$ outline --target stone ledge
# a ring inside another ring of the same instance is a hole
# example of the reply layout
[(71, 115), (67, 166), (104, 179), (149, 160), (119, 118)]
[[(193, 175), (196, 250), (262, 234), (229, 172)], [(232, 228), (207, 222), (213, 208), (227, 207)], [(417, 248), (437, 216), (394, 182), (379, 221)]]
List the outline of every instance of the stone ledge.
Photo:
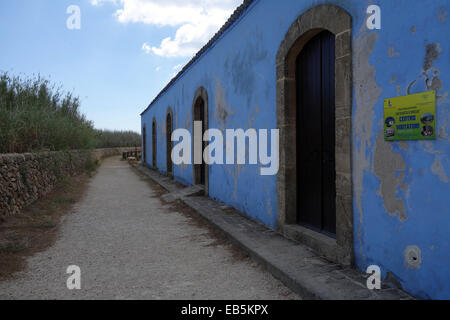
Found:
[[(224, 204), (206, 197), (184, 197), (180, 200), (194, 210), (197, 214), (223, 233), (236, 245), (247, 252), (253, 259), (262, 265), (285, 285), (305, 299), (348, 300), (410, 300), (414, 298), (399, 289), (383, 286), (381, 290), (375, 291), (368, 290), (365, 284), (368, 276), (355, 269), (331, 263), (323, 257), (317, 254), (307, 247), (284, 237), (261, 224), (248, 218), (241, 214), (232, 213), (223, 210)], [(174, 182), (155, 171), (139, 165), (134, 165), (138, 170), (170, 192), (179, 191), (183, 189)]]
[(315, 252), (331, 261), (337, 261), (344, 265), (348, 266), (352, 263), (349, 258), (342, 250), (337, 244), (336, 240), (328, 237), (317, 232), (312, 231), (299, 225), (289, 224), (284, 225), (280, 226), (280, 233), (287, 238), (292, 240), (303, 244), (310, 248), (312, 248)]
[(186, 197), (190, 197), (195, 196), (204, 195), (205, 191), (204, 186), (195, 185), (194, 186), (188, 187), (184, 189), (163, 195), (162, 198), (164, 201), (170, 203), (175, 201), (184, 199)]

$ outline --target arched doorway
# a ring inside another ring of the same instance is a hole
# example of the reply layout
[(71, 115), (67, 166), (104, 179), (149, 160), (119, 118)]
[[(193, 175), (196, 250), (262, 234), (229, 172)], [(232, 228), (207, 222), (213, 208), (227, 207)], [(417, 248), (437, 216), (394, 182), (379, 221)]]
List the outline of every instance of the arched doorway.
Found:
[(335, 37), (330, 31), (322, 31), (306, 43), (296, 60), (296, 84), (297, 106), (296, 129), (297, 149), (301, 151), (297, 153), (297, 197), (298, 201), (297, 214), (297, 222), (301, 225), (316, 231), (335, 237), (336, 231), (336, 209), (335, 136)]
[(152, 167), (156, 169), (157, 167), (157, 128), (156, 119), (153, 119), (152, 126)]
[(173, 130), (173, 115), (171, 109), (169, 108), (167, 112), (166, 121), (166, 156), (167, 174), (171, 176), (173, 176), (173, 165), (171, 153), (172, 153), (173, 143), (171, 139)]
[(281, 44), (277, 54), (277, 126), (280, 130), (280, 167), (277, 184), (278, 194), (278, 228), (284, 235), (306, 244), (333, 261), (345, 264), (351, 264), (353, 253), (353, 214), (351, 154), (352, 120), (352, 52), (351, 48), (352, 30), (352, 17), (343, 9), (333, 5), (321, 5), (310, 9), (293, 22)]
[[(194, 97), (193, 108), (193, 124), (192, 128), (194, 128), (194, 122), (201, 121), (202, 123), (201, 133), (203, 138), (205, 132), (208, 130), (208, 98), (206, 90), (203, 88), (199, 88), (196, 93)], [(209, 168), (202, 157), (201, 164), (193, 164), (193, 176), (194, 184), (204, 186), (205, 190), (205, 194), (208, 195), (209, 191)], [(202, 154), (207, 144), (202, 140)], [(192, 144), (194, 149), (194, 142), (193, 144)]]

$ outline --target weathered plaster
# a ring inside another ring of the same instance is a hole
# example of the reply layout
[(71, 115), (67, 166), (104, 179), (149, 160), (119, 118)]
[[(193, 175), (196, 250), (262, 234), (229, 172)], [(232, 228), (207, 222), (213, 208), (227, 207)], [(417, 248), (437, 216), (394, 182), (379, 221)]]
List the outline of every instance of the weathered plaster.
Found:
[(433, 66), (434, 62), (438, 59), (442, 51), (442, 50), (439, 43), (434, 43), (426, 45), (426, 55), (424, 61), (423, 70), (424, 72), (428, 72)]
[(214, 118), (216, 122), (221, 127), (219, 127), (223, 132), (226, 128), (227, 120), (229, 116), (234, 115), (235, 111), (231, 109), (228, 105), (226, 101), (226, 96), (225, 89), (223, 88), (219, 79), (216, 79), (215, 94), (215, 105), (216, 107), (214, 111)]
[(400, 53), (395, 51), (395, 48), (393, 47), (389, 47), (388, 54), (390, 58), (399, 57), (400, 55)]
[(448, 19), (448, 15), (447, 17), (448, 11), (444, 8), (440, 8), (439, 11), (438, 18), (441, 23), (445, 23)]
[[(441, 119), (441, 124), (440, 122), (441, 127), (439, 131), (439, 139), (444, 140), (450, 141), (450, 135), (447, 131), (447, 127), (448, 129), (450, 126), (450, 111), (448, 111), (444, 112), (445, 115), (444, 120)], [(450, 101), (447, 100), (446, 103), (448, 104)], [(442, 98), (441, 102), (444, 103), (444, 101)]]
[(232, 177), (233, 181), (233, 197), (235, 201), (238, 201), (238, 188), (239, 178), (242, 172), (245, 171), (245, 167), (242, 165), (236, 165), (232, 166), (227, 166), (226, 169)]
[[(425, 56), (421, 73), (417, 78), (410, 82), (407, 88), (407, 94), (411, 94), (422, 90), (418, 89), (414, 91), (415, 87), (422, 85), (419, 80), (423, 79), (426, 90), (433, 90), (440, 91), (443, 87), (442, 81), (439, 78), (440, 70), (435, 68), (434, 64), (439, 58), (441, 54), (442, 49), (439, 43), (433, 43), (425, 46)], [(437, 98), (439, 99), (439, 94)]]
[(376, 142), (374, 158), (374, 173), (380, 180), (380, 194), (383, 200), (384, 207), (388, 213), (392, 216), (398, 215), (399, 221), (404, 222), (407, 218), (404, 200), (397, 196), (398, 190), (403, 183), (404, 173), (397, 175), (398, 172), (405, 171), (407, 168), (404, 160), (400, 154), (393, 152), (392, 147), (392, 142), (386, 142), (384, 139), (384, 134), (380, 133), (377, 137)]
[(436, 157), (431, 167), (431, 170), (433, 174), (439, 177), (440, 181), (444, 182), (445, 183), (449, 183), (450, 181), (444, 168), (439, 157)]
[(251, 116), (248, 121), (248, 124), (249, 128), (254, 128), (254, 123), (257, 117), (260, 112), (260, 110), (258, 106), (256, 106), (253, 111)]
[(245, 50), (238, 50), (235, 55), (226, 60), (225, 66), (232, 75), (234, 91), (239, 94), (246, 97), (247, 106), (251, 101), (257, 80), (256, 78), (257, 74), (253, 70), (253, 65), (267, 58), (267, 52), (262, 44), (264, 44), (263, 33), (255, 28), (252, 38), (247, 40)]
[(363, 182), (364, 174), (370, 170), (371, 166), (371, 159), (369, 151), (372, 147), (372, 135), (374, 122), (375, 118), (374, 107), (381, 95), (382, 90), (375, 81), (375, 67), (371, 65), (369, 61), (372, 52), (379, 37), (377, 33), (371, 33), (363, 30), (355, 41), (354, 46), (355, 63), (354, 66), (354, 85), (356, 104), (354, 112), (354, 141), (356, 142), (354, 146), (354, 154), (355, 158), (353, 172), (353, 178), (355, 197), (360, 219), (360, 226), (363, 222), (363, 213), (362, 196), (364, 191)]
[(407, 141), (401, 141), (398, 143), (400, 148), (401, 149), (405, 151), (408, 151), (409, 150), (409, 146)]

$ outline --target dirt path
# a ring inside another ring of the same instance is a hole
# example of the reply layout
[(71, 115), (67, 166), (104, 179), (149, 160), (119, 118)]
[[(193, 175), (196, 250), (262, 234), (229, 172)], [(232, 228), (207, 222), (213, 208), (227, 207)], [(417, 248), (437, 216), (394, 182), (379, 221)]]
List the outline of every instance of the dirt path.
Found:
[[(206, 228), (175, 207), (164, 205), (159, 198), (160, 190), (142, 179), (125, 163), (116, 158), (109, 158), (103, 163), (82, 200), (74, 206), (73, 212), (65, 217), (57, 241), (51, 248), (28, 259), (28, 267), (13, 280), (0, 282), (0, 299), (228, 299), (294, 299), (299, 298), (277, 280), (223, 240), (218, 238)], [(81, 290), (68, 291), (66, 284), (67, 278), (66, 270), (69, 265), (78, 265), (81, 269)]]

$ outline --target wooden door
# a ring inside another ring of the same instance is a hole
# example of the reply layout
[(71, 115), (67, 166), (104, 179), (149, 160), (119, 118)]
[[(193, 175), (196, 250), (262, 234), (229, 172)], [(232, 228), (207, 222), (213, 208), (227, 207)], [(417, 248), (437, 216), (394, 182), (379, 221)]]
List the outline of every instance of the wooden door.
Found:
[(145, 127), (144, 125), (142, 134), (143, 136), (143, 163), (146, 164), (147, 158), (147, 148), (146, 144), (147, 142), (146, 125)]
[[(202, 155), (204, 150), (206, 146), (205, 142), (203, 140), (203, 136), (207, 129), (206, 127), (205, 114), (205, 103), (202, 98), (199, 98), (195, 104), (194, 117), (194, 121), (202, 121)], [(206, 185), (206, 173), (207, 167), (202, 156), (202, 163), (195, 165), (195, 184)]]
[(167, 172), (169, 175), (173, 174), (173, 164), (171, 155), (172, 151), (172, 142), (171, 138), (172, 134), (172, 117), (171, 113), (167, 113), (166, 124), (166, 150), (167, 168)]
[(152, 167), (155, 168), (157, 167), (157, 134), (156, 121), (153, 121), (152, 128)]
[(327, 31), (323, 31), (308, 42), (298, 57), (296, 65), (297, 105), (297, 175), (298, 223), (312, 229), (332, 236), (336, 235), (336, 216), (335, 201), (336, 197), (335, 148), (335, 36)]

